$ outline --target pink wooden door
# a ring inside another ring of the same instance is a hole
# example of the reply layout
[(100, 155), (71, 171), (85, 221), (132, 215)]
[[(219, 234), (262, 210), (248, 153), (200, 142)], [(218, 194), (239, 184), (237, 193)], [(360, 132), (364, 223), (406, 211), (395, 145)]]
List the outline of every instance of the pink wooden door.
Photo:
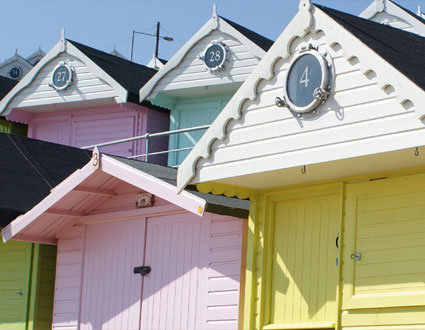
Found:
[(152, 272), (144, 277), (143, 291), (142, 316), (141, 322), (143, 330), (162, 329), (185, 329), (201, 329), (202, 305), (201, 300), (206, 296), (201, 293), (205, 291), (206, 279), (201, 274), (208, 244), (205, 234), (209, 227), (209, 222), (194, 215), (187, 214), (165, 216), (147, 219), (147, 226), (145, 264), (151, 266)]
[(87, 225), (86, 240), (81, 307), (80, 330), (108, 329), (113, 330), (119, 329), (140, 330), (140, 318), (142, 283), (142, 277), (138, 274), (133, 274), (134, 267), (143, 265), (144, 251), (144, 243), (146, 223), (146, 219), (139, 219), (118, 222)]
[[(135, 136), (136, 130), (136, 115), (132, 113), (105, 113), (100, 116), (98, 115), (75, 115), (72, 120), (71, 146), (80, 147), (118, 140)], [(136, 150), (134, 150), (135, 142), (128, 142), (99, 148), (101, 152), (125, 157), (136, 154)]]

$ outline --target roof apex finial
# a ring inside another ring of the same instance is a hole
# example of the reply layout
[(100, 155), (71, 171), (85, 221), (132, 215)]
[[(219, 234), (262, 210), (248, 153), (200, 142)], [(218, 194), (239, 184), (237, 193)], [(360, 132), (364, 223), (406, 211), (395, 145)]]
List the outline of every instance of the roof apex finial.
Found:
[(18, 48), (16, 48), (15, 51), (15, 56), (18, 56)]
[(61, 41), (63, 41), (65, 40), (65, 29), (66, 28), (62, 27), (61, 32), (61, 39), (60, 37)]
[(376, 7), (376, 11), (379, 12), (383, 12), (385, 9), (385, 1), (387, 0), (375, 0)]
[(212, 17), (213, 19), (217, 19), (217, 7), (215, 2), (214, 1), (213, 6)]
[(299, 3), (299, 10), (302, 11), (300, 10), (305, 10), (310, 11), (310, 10), (312, 6), (311, 0), (300, 0)]
[(421, 7), (422, 6), (418, 5), (417, 14), (418, 16), (422, 16), (421, 14), (422, 12), (421, 11)]

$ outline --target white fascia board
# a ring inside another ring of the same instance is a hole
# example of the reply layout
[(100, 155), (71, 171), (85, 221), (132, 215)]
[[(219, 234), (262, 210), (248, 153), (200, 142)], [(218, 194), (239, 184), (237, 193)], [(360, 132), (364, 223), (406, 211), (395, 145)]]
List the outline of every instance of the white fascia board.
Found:
[(218, 22), (216, 18), (212, 17), (196, 34), (192, 36), (186, 44), (182, 47), (179, 50), (150, 80), (139, 90), (139, 101), (140, 103), (145, 100), (148, 100), (155, 97), (155, 95), (150, 95), (154, 88), (165, 75), (169, 72), (176, 68), (183, 60), (186, 55), (195, 44), (209, 34), (218, 27)]
[(281, 58), (285, 59), (289, 58), (291, 41), (297, 38), (303, 38), (309, 30), (314, 20), (324, 22), (320, 28), (333, 40), (337, 40), (342, 46), (346, 57), (357, 56), (361, 64), (361, 72), (365, 74), (371, 70), (376, 72), (378, 79), (378, 84), (382, 89), (389, 85), (393, 86), (397, 92), (397, 101), (402, 103), (408, 100), (414, 103), (417, 120), (423, 120), (425, 116), (425, 97), (424, 90), (418, 86), (349, 32), (326, 14), (317, 8), (312, 6), (310, 0), (300, 0), (300, 10), (280, 36), (269, 51), (236, 93), (202, 137), (179, 167), (177, 178), (177, 188), (180, 192), (190, 183), (200, 183), (193, 180), (196, 174), (196, 164), (201, 158), (208, 159), (211, 155), (211, 147), (214, 141), (226, 138), (226, 127), (231, 120), (239, 120), (241, 116), (241, 108), (246, 100), (254, 101), (257, 97), (257, 86), (261, 80), (270, 80), (274, 77), (273, 68), (274, 64)]
[(411, 25), (418, 35), (425, 36), (425, 25), (418, 19), (414, 17), (410, 14), (391, 1), (387, 0), (376, 0), (368, 6), (359, 16), (366, 19), (371, 19), (377, 14), (381, 12), (385, 12), (390, 15), (398, 17), (402, 19)]
[(37, 65), (32, 68), (15, 86), (0, 102), (0, 115), (5, 116), (9, 114), (12, 109), (7, 107), (8, 105), (13, 99), (16, 96), (25, 88), (29, 86), (43, 68), (46, 65), (60, 54), (65, 51), (65, 40), (61, 39), (37, 64)]
[(123, 103), (127, 102), (128, 95), (128, 91), (117, 82), (109, 75), (104, 71), (94, 62), (87, 56), (82, 52), (75, 46), (71, 42), (67, 41), (67, 53), (82, 60), (92, 71), (95, 75), (109, 84), (117, 91), (118, 95), (115, 99), (117, 103)]
[(358, 16), (366, 19), (370, 19), (373, 17), (378, 13), (385, 11), (385, 8), (386, 0), (373, 0), (373, 2)]
[(261, 80), (270, 80), (274, 76), (273, 67), (278, 58), (289, 58), (290, 54), (290, 45), (293, 40), (297, 38), (303, 38), (310, 29), (313, 22), (312, 12), (312, 5), (310, 0), (300, 0), (299, 11), (284, 30), (248, 78), (242, 85), (211, 125), (179, 167), (177, 175), (177, 189), (180, 193), (189, 184), (196, 174), (196, 163), (202, 158), (209, 158), (211, 145), (216, 140), (223, 140), (226, 136), (226, 128), (228, 123), (232, 120), (238, 120), (241, 116), (241, 108), (243, 104), (247, 99), (254, 100), (257, 98), (257, 86)]
[(53, 189), (52, 189), (50, 194), (26, 213), (18, 217), (2, 229), (2, 236), (4, 243), (16, 236), (18, 236), (45, 212), (72, 191), (77, 186), (80, 184), (96, 171), (98, 167), (93, 165), (93, 158), (90, 162), (80, 169), (77, 170)]
[(100, 78), (107, 82), (117, 91), (119, 96), (116, 99), (117, 103), (126, 103), (128, 92), (118, 83), (91, 60), (70, 42), (65, 39), (61, 39), (19, 82), (0, 102), (0, 115), (7, 116), (12, 110), (12, 108), (8, 107), (11, 101), (23, 90), (31, 84), (41, 70), (47, 65), (61, 54), (65, 52), (80, 59)]
[(184, 190), (181, 194), (176, 194), (176, 187), (160, 179), (132, 167), (110, 157), (106, 155), (101, 155), (100, 167), (102, 171), (129, 184), (137, 187), (173, 204), (178, 206), (192, 213), (202, 217), (205, 210), (206, 201), (203, 199)]
[(224, 20), (217, 16), (214, 16), (173, 56), (139, 91), (139, 100), (140, 102), (154, 98), (155, 96), (152, 92), (157, 84), (171, 71), (175, 69), (183, 60), (188, 52), (202, 39), (209, 35), (212, 31), (217, 30), (232, 36), (243, 44), (252, 54), (260, 59), (267, 53), (260, 47), (229, 24)]

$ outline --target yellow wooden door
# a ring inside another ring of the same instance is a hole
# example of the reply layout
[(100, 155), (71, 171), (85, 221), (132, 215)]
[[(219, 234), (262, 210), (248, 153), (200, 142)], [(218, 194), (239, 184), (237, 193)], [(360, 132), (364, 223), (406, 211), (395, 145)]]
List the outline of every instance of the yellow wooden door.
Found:
[(269, 203), (269, 213), (274, 222), (270, 304), (269, 327), (274, 328), (279, 325), (285, 328), (330, 328), (334, 326), (337, 320), (337, 290), (339, 269), (337, 260), (339, 253), (337, 238), (339, 234), (341, 218), (340, 206), (341, 202), (340, 191), (325, 188), (317, 190), (305, 189), (275, 197), (273, 201)]
[(425, 174), (420, 174), (369, 182), (347, 185), (347, 189), (345, 229), (345, 247), (343, 253), (344, 262), (343, 273), (344, 288), (343, 293), (343, 309), (347, 310), (366, 309), (376, 309), (388, 307), (415, 306), (425, 305)]

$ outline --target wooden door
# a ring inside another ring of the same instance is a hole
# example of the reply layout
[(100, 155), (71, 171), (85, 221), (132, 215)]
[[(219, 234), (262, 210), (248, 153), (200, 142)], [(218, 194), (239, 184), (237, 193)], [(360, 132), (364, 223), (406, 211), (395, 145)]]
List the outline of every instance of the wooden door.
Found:
[(33, 244), (25, 242), (20, 242), (10, 241), (6, 243), (0, 243), (0, 330), (23, 330), (27, 328), (27, 318), (29, 293), (30, 287), (31, 261), (33, 248)]
[(203, 230), (202, 221), (207, 224), (208, 221), (191, 214), (187, 214), (165, 216), (147, 219), (147, 232), (145, 264), (151, 266), (152, 272), (144, 277), (142, 312), (142, 330), (161, 329), (180, 329), (184, 330), (195, 329), (200, 329), (202, 303), (198, 300), (203, 299), (201, 292), (205, 282), (201, 279), (202, 261), (206, 259), (205, 252), (206, 236), (202, 234)]
[[(72, 120), (71, 133), (71, 146), (80, 147), (118, 140), (121, 139), (133, 137), (136, 131), (136, 115), (132, 113), (106, 113), (95, 115), (75, 115)], [(109, 146), (100, 147), (100, 152), (126, 157), (130, 156), (136, 153), (135, 147), (136, 143), (134, 142), (127, 142)]]
[(345, 228), (346, 235), (345, 239), (343, 277), (344, 282), (343, 301), (343, 309), (375, 309), (388, 307), (419, 306), (425, 306), (425, 264), (424, 260), (425, 246), (425, 174), (419, 174), (390, 179), (347, 185), (347, 194)]
[(140, 319), (142, 280), (140, 274), (133, 274), (133, 268), (143, 264), (146, 219), (141, 219), (88, 225), (86, 231), (82, 294), (80, 324), (80, 330), (108, 329), (113, 330), (119, 329), (136, 330), (140, 329)]
[(322, 328), (332, 328), (337, 321), (337, 292), (339, 268), (337, 262), (339, 252), (336, 241), (340, 227), (340, 193), (335, 193), (335, 189), (325, 189), (314, 191), (307, 189), (291, 192), (287, 192), (280, 196), (274, 196), (267, 206), (270, 217), (274, 225), (273, 242), (273, 251), (271, 257), (271, 275), (265, 274), (271, 281), (271, 293), (267, 304), (270, 308), (267, 323), (286, 328), (295, 327)]

